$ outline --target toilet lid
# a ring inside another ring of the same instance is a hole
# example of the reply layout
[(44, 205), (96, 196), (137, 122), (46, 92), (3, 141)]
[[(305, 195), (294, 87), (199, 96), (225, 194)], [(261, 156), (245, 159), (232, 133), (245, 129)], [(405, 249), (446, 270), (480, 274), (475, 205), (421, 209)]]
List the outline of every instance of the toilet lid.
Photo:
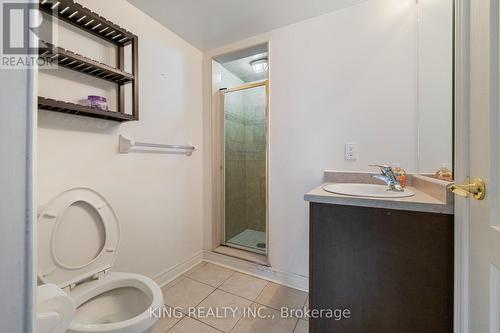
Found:
[(118, 248), (120, 235), (118, 221), (110, 204), (99, 194), (91, 189), (83, 188), (76, 188), (64, 192), (50, 202), (39, 215), (37, 228), (38, 240), (38, 276), (42, 282), (55, 284), (62, 288), (78, 283), (112, 267)]

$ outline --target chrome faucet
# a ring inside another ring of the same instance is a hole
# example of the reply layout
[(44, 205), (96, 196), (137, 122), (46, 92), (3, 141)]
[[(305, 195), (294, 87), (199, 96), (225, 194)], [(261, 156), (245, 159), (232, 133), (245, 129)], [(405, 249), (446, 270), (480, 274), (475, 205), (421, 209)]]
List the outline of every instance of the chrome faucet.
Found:
[(372, 167), (376, 167), (380, 168), (381, 172), (381, 174), (376, 174), (372, 175), (373, 178), (378, 179), (385, 182), (389, 187), (389, 190), (399, 192), (403, 192), (404, 190), (403, 186), (401, 184), (394, 173), (393, 169), (390, 166), (386, 165), (369, 165)]

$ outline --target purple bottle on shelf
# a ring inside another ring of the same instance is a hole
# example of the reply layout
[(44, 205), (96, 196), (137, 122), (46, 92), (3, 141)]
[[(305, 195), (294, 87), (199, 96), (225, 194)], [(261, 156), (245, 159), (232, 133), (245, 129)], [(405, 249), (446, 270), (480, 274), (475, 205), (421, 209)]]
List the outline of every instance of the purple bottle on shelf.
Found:
[(89, 106), (93, 108), (97, 108), (101, 110), (107, 111), (108, 110), (107, 105), (107, 100), (105, 97), (93, 95), (89, 95), (88, 98)]

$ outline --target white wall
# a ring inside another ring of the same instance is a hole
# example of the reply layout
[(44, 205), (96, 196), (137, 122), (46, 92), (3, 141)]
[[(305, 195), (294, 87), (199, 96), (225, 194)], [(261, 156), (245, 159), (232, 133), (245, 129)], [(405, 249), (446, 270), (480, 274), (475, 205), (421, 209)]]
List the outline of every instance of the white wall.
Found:
[(418, 41), (419, 45), (418, 68), (419, 84), (418, 88), (419, 142), (419, 161), (418, 171), (424, 173), (434, 173), (445, 163), (450, 170), (452, 166), (453, 128), (453, 84), (453, 0), (419, 0), (418, 9)]
[(0, 69), (0, 107), (2, 118), (0, 122), (0, 250), (0, 261), (2, 265), (0, 271), (0, 320), (2, 332), (17, 333), (26, 333), (33, 332), (33, 304), (34, 290), (33, 257), (32, 247), (33, 243), (33, 169), (34, 165), (32, 153), (33, 143), (33, 123), (37, 121), (32, 112), (34, 108), (33, 81), (33, 71), (17, 69)]
[[(369, 163), (398, 163), (410, 171), (417, 168), (416, 68), (416, 6), (414, 0), (372, 0), (361, 4), (286, 27), (205, 53), (205, 85), (211, 84), (209, 64), (212, 57), (246, 47), (269, 41), (270, 79), (270, 206), (269, 237), (270, 263), (274, 269), (304, 276), (308, 276), (308, 205), (303, 199), (303, 194), (322, 183), (323, 171), (327, 169), (350, 170), (370, 170)], [(205, 136), (207, 150), (211, 124), (209, 87), (204, 92), (205, 121)], [(359, 149), (358, 161), (344, 161), (344, 142), (357, 142)], [(211, 202), (210, 181), (205, 181), (206, 204)], [(205, 153), (205, 176), (209, 175), (210, 156)], [(210, 230), (212, 221), (206, 220), (205, 230)], [(205, 248), (210, 251), (210, 245), (206, 240)], [(210, 208), (206, 206), (204, 211), (209, 212)]]
[[(92, 187), (109, 200), (119, 219), (121, 230), (121, 242), (114, 270), (140, 273), (164, 281), (171, 277), (171, 269), (191, 258), (201, 258), (203, 228), (202, 167), (202, 78), (201, 73), (202, 53), (125, 1), (121, 0), (85, 0), (80, 3), (139, 36), (140, 112), (140, 121), (121, 124), (43, 111), (39, 112), (38, 149), (38, 198), (41, 205), (65, 190), (74, 187)], [(40, 94), (76, 100), (86, 97), (90, 92), (104, 94), (110, 98), (114, 96), (111, 88), (94, 80), (83, 79), (83, 84), (73, 84), (71, 77), (74, 73), (58, 74), (58, 80), (53, 78), (53, 73), (40, 73)], [(143, 153), (131, 153), (123, 156), (117, 152), (119, 133), (140, 141), (167, 143), (191, 143), (201, 149), (192, 156)], [(101, 61), (112, 62), (109, 50), (106, 46), (84, 39), (63, 27), (60, 32), (60, 42), (84, 55), (94, 57)]]

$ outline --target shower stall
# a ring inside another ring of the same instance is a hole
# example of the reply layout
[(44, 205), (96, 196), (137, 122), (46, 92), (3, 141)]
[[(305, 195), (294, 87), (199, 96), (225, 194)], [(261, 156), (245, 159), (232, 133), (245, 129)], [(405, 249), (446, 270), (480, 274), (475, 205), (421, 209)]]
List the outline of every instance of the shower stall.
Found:
[(223, 124), (223, 187), (223, 245), (267, 255), (267, 210), (268, 128), (268, 85), (265, 81), (245, 85), (237, 88), (222, 90)]

